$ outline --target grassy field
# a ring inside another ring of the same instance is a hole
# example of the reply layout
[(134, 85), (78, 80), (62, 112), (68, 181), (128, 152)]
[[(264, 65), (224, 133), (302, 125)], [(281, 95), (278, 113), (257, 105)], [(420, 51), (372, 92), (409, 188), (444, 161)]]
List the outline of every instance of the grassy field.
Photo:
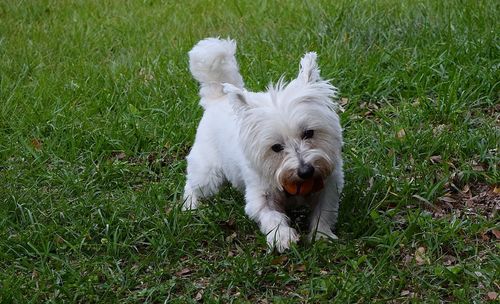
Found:
[[(281, 303), (298, 302), (370, 303), (375, 302), (478, 303), (494, 300), (500, 288), (499, 228), (500, 188), (500, 42), (499, 1), (282, 1), (278, 6), (269, 1), (103, 1), (0, 1), (0, 303), (80, 302), (158, 303), (215, 302)], [(184, 182), (185, 160), (202, 113), (197, 101), (198, 88), (187, 68), (187, 53), (198, 40), (208, 36), (233, 37), (239, 42), (238, 58), (248, 89), (261, 90), (284, 73), (287, 78), (295, 76), (302, 53), (316, 50), (323, 75), (340, 88), (341, 119), (344, 128), (346, 184), (337, 231), (339, 242), (301, 243), (284, 254), (267, 253), (265, 238), (244, 214), (242, 195), (229, 188), (195, 212), (183, 213), (178, 209)]]

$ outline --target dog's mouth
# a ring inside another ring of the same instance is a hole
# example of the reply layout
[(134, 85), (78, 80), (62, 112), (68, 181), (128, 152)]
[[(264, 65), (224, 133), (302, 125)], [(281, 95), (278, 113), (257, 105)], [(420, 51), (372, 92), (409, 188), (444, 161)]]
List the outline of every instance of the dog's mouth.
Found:
[(314, 177), (306, 180), (296, 181), (287, 181), (283, 183), (283, 187), (286, 193), (293, 196), (306, 196), (312, 193), (317, 192), (323, 189), (324, 185), (323, 179), (320, 177)]

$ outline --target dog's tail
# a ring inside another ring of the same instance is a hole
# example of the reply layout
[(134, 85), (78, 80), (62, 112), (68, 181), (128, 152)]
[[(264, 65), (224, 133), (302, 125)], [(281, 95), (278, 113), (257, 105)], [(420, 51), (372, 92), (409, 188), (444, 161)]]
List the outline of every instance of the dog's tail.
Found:
[(196, 44), (189, 53), (189, 58), (190, 70), (195, 79), (201, 83), (200, 94), (202, 98), (201, 103), (205, 108), (208, 102), (206, 99), (216, 98), (224, 95), (222, 83), (230, 83), (238, 88), (243, 89), (244, 84), (235, 58), (236, 44), (234, 40), (227, 39), (227, 40), (216, 38), (206, 38)]

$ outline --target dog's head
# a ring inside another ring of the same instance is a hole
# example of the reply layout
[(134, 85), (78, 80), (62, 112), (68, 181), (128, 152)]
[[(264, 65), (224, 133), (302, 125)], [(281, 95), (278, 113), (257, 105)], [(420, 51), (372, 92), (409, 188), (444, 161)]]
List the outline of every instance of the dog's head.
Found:
[(263, 177), (263, 182), (270, 184), (273, 188), (294, 195), (305, 195), (320, 190), (323, 186), (323, 182), (331, 173), (340, 155), (342, 143), (342, 137), (339, 119), (335, 111), (332, 100), (336, 95), (336, 89), (329, 82), (320, 78), (315, 53), (307, 53), (301, 60), (298, 77), (287, 84), (282, 79), (275, 85), (271, 85), (265, 93), (254, 93), (245, 91), (230, 85), (224, 85), (224, 90), (231, 98), (240, 121), (240, 143), (247, 158), (258, 174)]

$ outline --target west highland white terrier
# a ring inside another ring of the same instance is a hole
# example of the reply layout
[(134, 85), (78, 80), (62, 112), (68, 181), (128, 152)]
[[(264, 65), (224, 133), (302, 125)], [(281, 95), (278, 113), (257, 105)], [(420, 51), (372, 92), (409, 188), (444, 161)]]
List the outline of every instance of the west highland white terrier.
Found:
[(276, 85), (269, 85), (266, 92), (251, 92), (246, 90), (235, 57), (236, 41), (213, 38), (208, 38), (199, 42), (189, 53), (190, 72), (200, 84), (200, 104), (205, 110), (198, 127), (194, 144), (187, 158), (187, 179), (185, 187), (183, 210), (196, 209), (201, 199), (214, 195), (226, 181), (244, 193), (246, 202), (245, 213), (255, 221), (266, 236), (269, 247), (282, 252), (299, 240), (298, 232), (291, 226), (286, 211), (289, 207), (306, 204), (311, 207), (309, 239), (321, 237), (337, 239), (332, 229), (337, 219), (339, 199), (344, 183), (341, 154), (342, 142), (342, 132), (334, 101), (337, 90), (329, 81), (321, 79), (314, 52), (306, 53), (301, 60), (297, 78), (286, 84), (281, 78)]

